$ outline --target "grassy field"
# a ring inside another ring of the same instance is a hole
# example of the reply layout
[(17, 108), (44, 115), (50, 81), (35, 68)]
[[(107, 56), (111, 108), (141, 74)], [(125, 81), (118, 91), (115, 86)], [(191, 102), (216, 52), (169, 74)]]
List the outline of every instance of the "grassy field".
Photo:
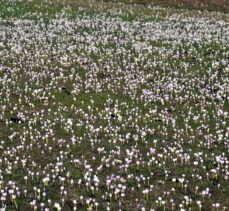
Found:
[(0, 0), (0, 201), (0, 210), (99, 210), (143, 210), (229, 210), (229, 114), (229, 16), (227, 12), (199, 10), (171, 7), (123, 4), (115, 2), (99, 2), (91, 0), (78, 1), (68, 0), (59, 1), (49, 0)]
[[(222, 11), (227, 12), (229, 11), (229, 1), (227, 0), (116, 0), (116, 2), (120, 2), (134, 4), (153, 5), (157, 5), (167, 7), (185, 8), (187, 9), (212, 10), (218, 10)], [(103, 0), (106, 1), (106, 2), (111, 0)]]

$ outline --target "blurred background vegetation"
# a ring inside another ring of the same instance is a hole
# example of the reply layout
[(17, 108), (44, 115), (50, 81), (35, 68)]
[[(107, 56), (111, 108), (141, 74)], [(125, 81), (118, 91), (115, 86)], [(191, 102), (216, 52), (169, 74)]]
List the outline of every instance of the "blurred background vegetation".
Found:
[(229, 12), (229, 0), (102, 0), (105, 1), (112, 1), (128, 3), (145, 4), (157, 5), (164, 6), (181, 7), (179, 8), (185, 7), (183, 8), (198, 9), (219, 10)]

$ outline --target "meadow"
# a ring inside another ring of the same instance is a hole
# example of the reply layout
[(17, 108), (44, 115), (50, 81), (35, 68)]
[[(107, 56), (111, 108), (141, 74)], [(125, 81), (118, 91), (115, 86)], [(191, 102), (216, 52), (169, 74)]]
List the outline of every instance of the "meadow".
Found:
[(29, 210), (55, 210), (59, 211), (82, 210), (104, 211), (115, 210), (141, 211), (152, 210), (213, 210), (217, 211), (229, 209), (229, 46), (229, 13), (222, 11), (215, 11), (148, 5), (123, 4), (119, 2), (101, 2), (90, 0), (10, 0), (0, 0), (0, 210)]

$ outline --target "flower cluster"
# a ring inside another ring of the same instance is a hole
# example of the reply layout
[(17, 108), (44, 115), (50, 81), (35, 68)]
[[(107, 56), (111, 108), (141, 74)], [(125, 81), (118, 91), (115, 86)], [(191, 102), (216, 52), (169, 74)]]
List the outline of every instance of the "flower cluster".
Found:
[[(207, 209), (226, 210), (229, 206), (228, 196), (229, 162), (229, 60), (228, 56), (229, 42), (229, 33), (228, 14), (217, 12), (203, 12), (155, 7), (151, 8), (141, 7), (141, 13), (133, 5), (130, 12), (113, 7), (104, 11), (102, 7), (97, 10), (60, 5), (55, 11), (51, 10), (52, 0), (47, 0), (45, 4), (22, 0), (1, 2), (0, 10), (0, 61), (0, 208), (31, 210), (131, 210), (203, 210)], [(27, 5), (36, 4), (31, 12), (26, 10)]]

